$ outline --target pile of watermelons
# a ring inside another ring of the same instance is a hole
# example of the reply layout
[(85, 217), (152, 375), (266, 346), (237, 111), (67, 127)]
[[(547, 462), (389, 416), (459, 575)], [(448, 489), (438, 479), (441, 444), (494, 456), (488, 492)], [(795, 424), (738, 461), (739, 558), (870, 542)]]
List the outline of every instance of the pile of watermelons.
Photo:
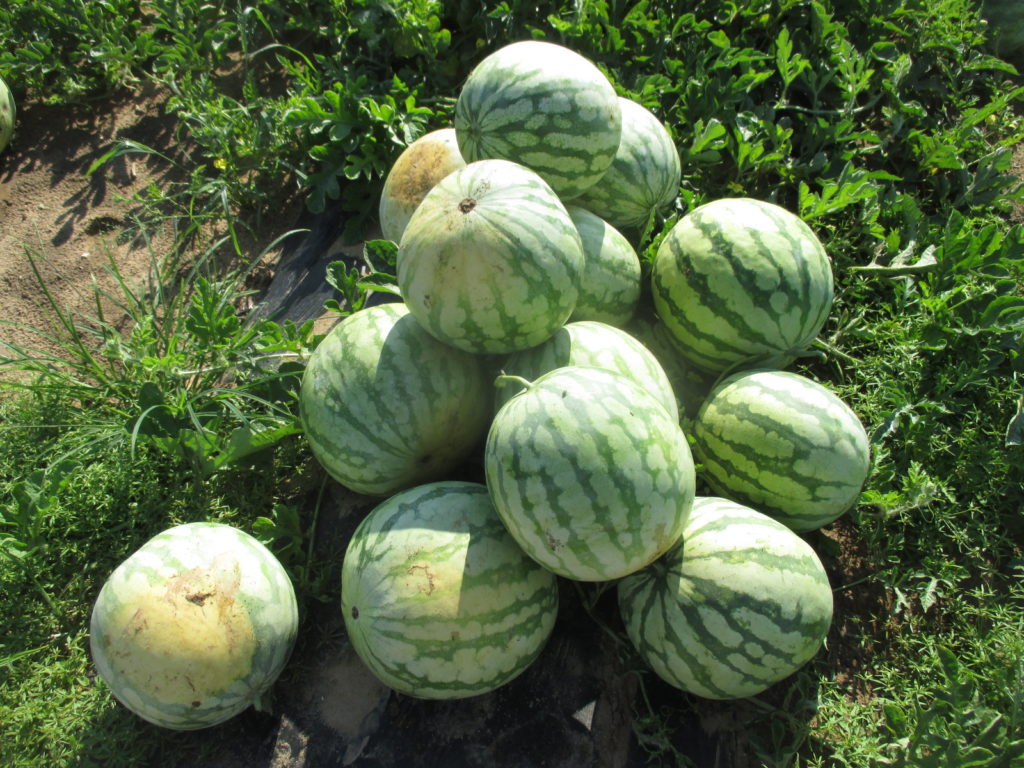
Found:
[[(479, 62), (458, 96), (454, 127), (427, 134), (407, 148), (391, 170), (380, 206), (383, 236), (398, 243), (396, 270), (402, 300), (359, 310), (341, 321), (316, 348), (303, 377), (299, 412), (308, 444), (327, 473), (346, 488), (381, 499), (352, 536), (343, 562), (341, 608), (351, 643), (371, 671), (392, 689), (423, 698), (466, 697), (490, 691), (517, 676), (541, 653), (558, 611), (557, 579), (616, 583), (624, 627), (640, 655), (667, 682), (701, 696), (726, 699), (753, 695), (794, 672), (817, 653), (831, 623), (833, 597), (821, 562), (800, 534), (830, 523), (855, 503), (869, 470), (868, 439), (854, 412), (825, 386), (785, 369), (814, 342), (830, 310), (833, 292), (830, 260), (813, 232), (797, 216), (769, 202), (741, 198), (717, 200), (690, 211), (665, 232), (647, 269), (626, 234), (652, 233), (679, 191), (681, 163), (670, 132), (647, 108), (618, 96), (606, 76), (587, 59), (561, 46), (533, 41), (510, 44)], [(94, 609), (92, 642), (98, 668), (123, 704), (155, 723), (178, 728), (211, 726), (246, 707), (276, 678), (295, 634), (294, 599), (270, 554), (248, 538), (204, 526), (155, 538), (112, 575)], [(482, 466), (480, 483), (456, 479), (459, 468), (474, 460)], [(717, 495), (697, 498), (698, 481)]]

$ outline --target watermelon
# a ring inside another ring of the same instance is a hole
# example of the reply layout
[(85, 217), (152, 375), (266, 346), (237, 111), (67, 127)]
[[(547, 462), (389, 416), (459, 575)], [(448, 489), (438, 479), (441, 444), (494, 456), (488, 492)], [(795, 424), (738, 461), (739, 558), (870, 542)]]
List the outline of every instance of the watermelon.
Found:
[(570, 204), (567, 210), (580, 235), (585, 262), (577, 302), (570, 320), (594, 320), (618, 326), (626, 325), (634, 314), (641, 294), (641, 264), (635, 249), (617, 229), (590, 211)]
[(655, 308), (688, 360), (712, 374), (745, 367), (785, 367), (814, 341), (828, 316), (833, 296), (833, 280), (830, 262), (819, 240), (801, 219), (778, 205), (747, 198), (725, 198), (702, 205), (678, 221), (660, 243), (652, 265), (652, 285)]
[(492, 378), (482, 359), (442, 343), (425, 332), (403, 303), (390, 303), (361, 309), (336, 325), (314, 351), (303, 375), (299, 398), (299, 413), (305, 436), (316, 459), (336, 481), (358, 493), (383, 497), (420, 483), (438, 479), (458, 465), (470, 451), (482, 443), (493, 411)]
[(833, 598), (826, 572), (813, 550), (803, 539), (778, 522), (747, 507), (718, 497), (696, 498), (679, 544), (653, 565), (622, 580), (617, 587), (619, 606), (628, 637), (644, 661), (667, 683), (698, 696), (715, 699), (734, 699), (753, 696), (797, 671), (817, 654), (829, 629), (833, 611)]
[(719, 383), (704, 402), (694, 424), (695, 453), (703, 464), (703, 476), (715, 492), (754, 507), (777, 519), (800, 533), (831, 523), (856, 502), (869, 470), (869, 442), (865, 429), (852, 409), (828, 388), (797, 373), (773, 370), (755, 370), (736, 373)]
[[(639, 385), (653, 394), (674, 419), (679, 419), (675, 395), (668, 377), (653, 354), (640, 342), (621, 329), (596, 321), (577, 321), (566, 324), (549, 339), (538, 346), (512, 354), (506, 360), (502, 370), (510, 376), (531, 381), (558, 367), (573, 366), (600, 368), (617, 372), (631, 378)], [(514, 378), (504, 379), (497, 391), (495, 402), (499, 408), (525, 386)]]
[(380, 225), (382, 237), (395, 242), (399, 242), (410, 217), (429, 190), (450, 173), (466, 165), (459, 151), (454, 128), (445, 128), (430, 132), (413, 141), (400, 155), (389, 171), (385, 181), (379, 206)]
[(521, 41), (507, 45), (487, 56), (471, 71), (457, 98), (454, 121), (460, 151), (467, 162), (488, 159), (504, 159), (524, 165), (539, 173), (562, 199), (569, 200), (595, 184), (610, 166), (620, 143), (621, 117), (620, 104), (610, 81), (593, 63), (572, 50), (556, 44), (537, 41)]
[(225, 524), (204, 522), (178, 525), (151, 538), (110, 573), (97, 598), (91, 615), (90, 642), (94, 665), (117, 699), (128, 709), (149, 722), (171, 729), (190, 730), (216, 725), (256, 704), (279, 676), (290, 655), (298, 627), (297, 603), (290, 579), (278, 560), (258, 541), (241, 530)]
[(518, 676), (538, 656), (555, 623), (558, 601), (556, 578), (525, 556), (501, 524), (483, 484), (455, 481), (438, 481), (403, 491), (382, 502), (360, 523), (349, 543), (343, 560), (341, 605), (348, 636), (356, 653), (380, 680), (397, 691), (420, 698), (437, 699), (463, 698), (489, 692)]
[(5, 149), (13, 135), (15, 123), (16, 107), (13, 95), (7, 84), (1, 76), (0, 79), (0, 153)]
[(562, 202), (536, 172), (503, 159), (473, 162), (447, 176), (428, 193), (407, 224), (397, 255), (397, 279), (406, 304), (425, 329), (439, 340), (469, 352), (501, 354), (531, 347), (546, 340), (569, 318), (576, 304), (585, 261), (579, 234)]
[(686, 436), (659, 399), (629, 377), (605, 369), (565, 366), (543, 374), (501, 408), (494, 417), (484, 449), (485, 477), (494, 505), (513, 537), (530, 557), (559, 576), (582, 581), (604, 581), (618, 578), (650, 564), (677, 541), (695, 493), (695, 472)]
[(637, 314), (625, 329), (632, 337), (639, 341), (653, 354), (668, 378), (674, 393), (678, 409), (684, 428), (689, 432), (688, 425), (695, 419), (704, 400), (714, 385), (716, 379), (688, 362), (679, 350), (673, 337), (661, 320), (647, 311)]
[(665, 125), (651, 111), (634, 101), (620, 97), (622, 128), (620, 143), (613, 162), (600, 180), (573, 202), (588, 209), (615, 226), (623, 228), (643, 228), (652, 214), (672, 204), (678, 196), (681, 179), (681, 165), (678, 150)]
[(1024, 4), (1019, 0), (983, 0), (981, 7), (981, 17), (987, 21), (990, 33), (989, 40), (991, 48), (996, 54), (1019, 64), (1024, 64)]

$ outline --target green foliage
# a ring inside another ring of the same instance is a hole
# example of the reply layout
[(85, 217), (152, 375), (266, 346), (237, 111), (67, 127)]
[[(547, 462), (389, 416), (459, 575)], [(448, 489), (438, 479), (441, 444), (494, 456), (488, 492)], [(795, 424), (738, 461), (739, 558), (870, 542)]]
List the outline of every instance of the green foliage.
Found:
[[(778, 202), (804, 217), (827, 245), (836, 277), (836, 303), (820, 342), (821, 357), (802, 360), (800, 370), (828, 383), (855, 408), (872, 436), (873, 470), (841, 543), (820, 534), (814, 543), (851, 569), (833, 573), (840, 611), (827, 654), (761, 698), (739, 705), (737, 740), (752, 765), (1012, 765), (1021, 760), (1021, 549), (1024, 538), (1024, 355), (1022, 185), (1013, 172), (1013, 151), (1024, 139), (1024, 82), (1011, 64), (993, 55), (992, 32), (972, 0), (697, 0), (684, 6), (652, 0), (454, 0), (269, 0), (211, 3), (194, 0), (9, 0), (0, 7), (0, 70), (23, 106), (91, 101), (152, 81), (168, 94), (167, 109), (179, 119), (179, 147), (164, 152), (126, 140), (108, 147), (91, 171), (124, 154), (143, 154), (175, 166), (184, 182), (141, 195), (147, 226), (172, 223), (193, 248), (212, 224), (227, 238), (203, 247), (199, 265), (156, 261), (149, 286), (127, 286), (113, 263), (114, 295), (97, 294), (93, 317), (70, 316), (41, 284), (51, 309), (57, 356), (7, 346), (2, 368), (29, 375), (0, 406), (0, 612), (0, 762), (13, 765), (152, 764), (171, 742), (125, 717), (88, 678), (86, 612), (105, 574), (150, 535), (176, 521), (222, 518), (252, 529), (282, 557), (306, 601), (325, 597), (335, 567), (312, 556), (323, 487), (296, 439), (294, 394), (303, 359), (318, 341), (311, 327), (249, 321), (242, 309), (248, 260), (242, 243), (268, 213), (296, 195), (312, 210), (341, 214), (353, 239), (372, 222), (385, 171), (411, 139), (449, 122), (460, 83), (483, 56), (511, 40), (534, 38), (564, 43), (596, 61), (623, 95), (637, 99), (665, 121), (682, 156), (683, 178), (677, 207), (632, 237), (646, 269), (663, 233), (685, 210), (722, 196), (749, 196)], [(684, 718), (722, 716), (706, 702), (659, 693), (650, 680), (635, 735), (653, 764), (688, 764), (675, 727)], [(329, 308), (342, 314), (363, 307), (371, 292), (394, 292), (393, 246), (370, 241), (363, 265), (333, 264), (327, 278), (339, 293)], [(211, 267), (222, 244), (238, 258), (232, 275)], [(111, 312), (131, 318), (124, 333)]]

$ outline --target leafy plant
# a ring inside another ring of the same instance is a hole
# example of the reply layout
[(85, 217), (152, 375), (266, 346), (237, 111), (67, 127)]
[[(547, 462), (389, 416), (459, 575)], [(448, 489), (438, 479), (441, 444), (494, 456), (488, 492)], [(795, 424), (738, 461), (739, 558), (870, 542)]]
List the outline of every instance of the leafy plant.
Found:
[(1000, 713), (984, 705), (979, 699), (976, 684), (965, 675), (954, 653), (947, 648), (936, 648), (942, 683), (934, 689), (928, 703), (916, 702), (910, 710), (890, 702), (883, 705), (886, 728), (896, 739), (888, 745), (892, 756), (883, 760), (882, 764), (899, 768), (965, 768), (969, 766), (996, 768), (1015, 766), (1024, 754), (1024, 739), (1019, 738), (1024, 718), (1024, 662), (1019, 666), (1014, 684), (1013, 709), (1008, 713)]

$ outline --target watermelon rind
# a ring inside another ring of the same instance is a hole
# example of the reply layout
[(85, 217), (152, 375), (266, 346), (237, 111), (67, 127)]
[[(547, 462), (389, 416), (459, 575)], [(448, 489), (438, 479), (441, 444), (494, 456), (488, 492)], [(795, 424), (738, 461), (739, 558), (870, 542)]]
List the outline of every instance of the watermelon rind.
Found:
[(539, 173), (563, 200), (570, 200), (596, 183), (612, 163), (621, 138), (621, 114), (618, 98), (610, 81), (591, 61), (564, 46), (540, 41), (519, 41), (505, 46), (485, 57), (470, 73), (457, 98), (454, 120), (460, 151), (467, 162), (488, 159), (504, 159), (524, 165)]
[(648, 565), (676, 542), (695, 494), (694, 465), (685, 433), (660, 400), (627, 376), (603, 369), (565, 366), (542, 375), (504, 405), (494, 417), (484, 449), (485, 479), (496, 509), (513, 537), (530, 557), (558, 575), (578, 581), (604, 581), (616, 579)]
[(441, 128), (422, 135), (406, 147), (391, 167), (386, 177), (379, 205), (379, 219), (382, 238), (399, 242), (410, 217), (427, 193), (442, 179), (450, 173), (466, 165), (459, 151), (454, 128)]
[(95, 667), (115, 696), (129, 710), (151, 723), (173, 730), (198, 730), (224, 722), (252, 705), (257, 705), (282, 671), (290, 655), (298, 627), (297, 603), (291, 581), (278, 560), (257, 539), (230, 525), (206, 522), (177, 525), (151, 538), (109, 574), (93, 606), (90, 628), (90, 646)]
[(620, 96), (622, 127), (620, 143), (610, 167), (597, 182), (572, 202), (589, 210), (618, 228), (644, 228), (653, 213), (663, 210), (674, 202), (678, 196), (681, 179), (681, 163), (678, 150), (666, 127), (649, 109), (632, 100)]
[(349, 542), (343, 561), (341, 607), (350, 642), (359, 657), (381, 682), (402, 693), (424, 699), (467, 698), (492, 691), (520, 675), (540, 653), (552, 630), (557, 615), (558, 593), (556, 578), (524, 555), (505, 529), (483, 484), (457, 481), (439, 481), (406, 490), (379, 504), (360, 524)]
[(569, 203), (567, 210), (580, 235), (585, 262), (577, 302), (569, 321), (594, 320), (620, 327), (628, 323), (635, 313), (641, 293), (642, 268), (636, 250), (619, 230), (590, 211)]
[(523, 166), (504, 160), (481, 160), (449, 174), (428, 193), (411, 218), (400, 242), (397, 258), (397, 280), (406, 305), (427, 331), (443, 342), (472, 353), (503, 354), (542, 343), (567, 321), (576, 305), (585, 261), (579, 233), (562, 202), (540, 176)]
[[(679, 415), (672, 385), (657, 359), (642, 343), (623, 330), (599, 321), (577, 321), (568, 323), (542, 344), (510, 355), (505, 361), (502, 370), (508, 376), (531, 381), (557, 368), (571, 366), (610, 370), (629, 377), (656, 397), (673, 419), (678, 419)], [(496, 392), (495, 405), (497, 409), (524, 388), (524, 384), (514, 378), (502, 380)]]
[(755, 370), (737, 373), (722, 380), (705, 400), (693, 426), (694, 451), (702, 465), (702, 476), (718, 494), (740, 501), (773, 517), (800, 533), (830, 524), (855, 504), (870, 470), (870, 447), (866, 430), (852, 408), (826, 386), (793, 371)]
[(631, 643), (656, 674), (666, 682), (685, 691), (710, 699), (736, 699), (754, 696), (799, 670), (818, 653), (832, 623), (833, 597), (826, 571), (812, 548), (803, 539), (778, 522), (750, 508), (722, 498), (697, 497), (679, 544), (651, 566), (622, 580), (617, 587), (620, 612)]
[(336, 481), (357, 493), (383, 497), (415, 485), (437, 479), (454, 470), (483, 440), (493, 411), (492, 376), (486, 360), (440, 342), (424, 330), (403, 303), (395, 302), (362, 309), (339, 322), (315, 349), (304, 372), (299, 395), (299, 414), (304, 433), (315, 458)]
[(819, 239), (802, 219), (776, 204), (748, 198), (721, 198), (698, 207), (679, 220), (660, 243), (653, 262), (651, 280), (655, 308), (681, 350), (693, 364), (713, 374), (753, 367), (785, 368), (814, 342), (829, 314), (833, 297), (833, 276), (829, 259)]
[(624, 329), (634, 338), (641, 342), (655, 357), (668, 378), (674, 393), (680, 418), (685, 430), (689, 433), (691, 425), (705, 399), (715, 384), (715, 377), (702, 371), (687, 360), (663, 322), (650, 312), (646, 311), (638, 313)]
[(16, 116), (16, 106), (13, 94), (5, 80), (0, 75), (0, 153), (5, 149), (13, 136)]

